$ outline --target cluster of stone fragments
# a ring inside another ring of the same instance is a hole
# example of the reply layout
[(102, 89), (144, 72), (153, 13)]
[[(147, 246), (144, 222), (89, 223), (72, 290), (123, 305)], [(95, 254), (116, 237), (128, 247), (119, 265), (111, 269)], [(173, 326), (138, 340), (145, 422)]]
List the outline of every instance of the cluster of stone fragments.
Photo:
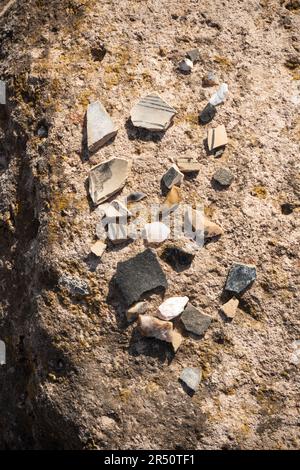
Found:
[[(127, 306), (127, 318), (129, 322), (137, 320), (139, 330), (144, 336), (151, 337), (170, 343), (176, 353), (183, 340), (183, 332), (202, 337), (212, 322), (212, 317), (201, 312), (189, 302), (188, 296), (167, 298), (159, 307), (156, 316), (151, 315), (149, 302), (142, 300), (144, 295), (158, 288), (165, 290), (167, 286), (167, 280), (155, 252), (151, 247), (124, 262), (118, 262), (115, 281)], [(132, 216), (130, 206), (147, 196), (142, 193), (133, 193), (109, 203), (104, 203), (125, 185), (130, 165), (127, 160), (120, 158), (112, 158), (93, 167), (89, 175), (89, 194), (95, 206), (101, 204), (102, 215), (105, 219), (107, 237), (114, 243), (121, 243), (128, 239), (128, 231), (122, 231), (121, 220), (128, 222)], [(146, 129), (151, 132), (165, 132), (171, 124), (176, 111), (155, 92), (141, 98), (131, 110), (131, 121), (133, 126)], [(99, 101), (89, 104), (87, 111), (87, 143), (90, 154), (95, 152), (116, 135), (118, 129)], [(180, 157), (162, 177), (162, 186), (167, 193), (162, 210), (162, 215), (177, 210), (181, 200), (179, 187), (182, 183), (186, 173), (197, 172), (201, 169), (199, 162), (195, 159)], [(221, 306), (221, 311), (230, 319), (234, 318), (239, 302), (238, 297), (249, 287), (256, 277), (256, 266), (241, 264), (234, 264), (229, 271), (225, 289), (231, 296), (230, 300)], [(187, 268), (192, 263), (195, 253), (174, 244), (164, 247), (161, 257), (177, 271)], [(228, 92), (227, 84), (222, 83), (199, 115), (199, 122), (204, 125), (210, 122), (216, 114), (218, 105), (223, 103)], [(225, 126), (208, 129), (207, 138), (207, 148), (209, 153), (217, 157), (222, 154), (228, 141)], [(143, 238), (150, 244), (158, 244), (168, 239), (170, 232), (161, 220), (145, 224)], [(196, 221), (197, 215), (205, 239), (223, 235), (223, 228), (208, 219), (204, 214), (197, 214), (194, 208), (190, 215), (193, 228), (197, 230)], [(180, 378), (192, 392), (197, 391), (201, 379), (201, 368), (187, 367), (182, 372)], [(190, 73), (193, 63), (197, 61), (197, 52), (193, 49), (179, 65), (179, 69), (184, 73)], [(231, 184), (233, 177), (227, 169), (221, 168), (214, 175), (215, 181), (225, 187)], [(106, 247), (103, 238), (103, 233), (98, 225), (96, 231), (100, 239), (90, 248), (96, 256), (102, 257)], [(214, 73), (209, 73), (204, 80), (205, 86), (217, 85)]]

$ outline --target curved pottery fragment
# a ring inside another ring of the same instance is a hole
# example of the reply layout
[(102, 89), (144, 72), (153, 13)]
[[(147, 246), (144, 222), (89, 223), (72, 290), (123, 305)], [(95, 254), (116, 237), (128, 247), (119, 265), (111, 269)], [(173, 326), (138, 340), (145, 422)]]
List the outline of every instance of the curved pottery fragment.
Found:
[(170, 125), (173, 118), (176, 113), (176, 110), (170, 106), (158, 95), (153, 93), (148, 95), (144, 97), (132, 108), (131, 113), (131, 120), (134, 126), (143, 128), (147, 129), (151, 131), (165, 131)]
[(119, 158), (114, 158), (112, 159), (101, 163), (92, 168), (89, 175), (89, 193), (94, 204), (98, 205), (106, 200), (124, 186), (126, 181), (129, 164), (127, 160)]

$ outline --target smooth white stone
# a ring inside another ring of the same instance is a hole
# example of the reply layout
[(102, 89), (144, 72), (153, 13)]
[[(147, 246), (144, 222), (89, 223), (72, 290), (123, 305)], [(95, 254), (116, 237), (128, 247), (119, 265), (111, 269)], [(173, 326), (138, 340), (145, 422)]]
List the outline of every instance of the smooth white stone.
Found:
[(170, 320), (176, 317), (182, 313), (185, 307), (189, 300), (190, 299), (186, 296), (182, 297), (172, 297), (163, 302), (159, 307), (159, 317), (165, 320)]
[(215, 106), (216, 106), (224, 102), (228, 93), (228, 86), (226, 83), (222, 83), (217, 91), (217, 92), (214, 93), (209, 101), (209, 103)]

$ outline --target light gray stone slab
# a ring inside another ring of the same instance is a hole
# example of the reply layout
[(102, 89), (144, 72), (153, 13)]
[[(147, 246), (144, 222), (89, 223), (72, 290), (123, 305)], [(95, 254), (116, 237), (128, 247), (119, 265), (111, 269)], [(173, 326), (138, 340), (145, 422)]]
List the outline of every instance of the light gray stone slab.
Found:
[(124, 186), (126, 181), (129, 164), (127, 160), (119, 158), (113, 158), (100, 164), (99, 164), (92, 168), (89, 175), (89, 193), (93, 202), (98, 205), (106, 200)]
[(0, 80), (0, 105), (2, 106), (6, 106), (6, 83), (4, 81)]
[(99, 101), (95, 101), (97, 102), (90, 103), (87, 110), (87, 133), (88, 149), (90, 153), (94, 153), (101, 147), (109, 140), (116, 135), (118, 129), (103, 106)]
[(132, 108), (131, 113), (131, 120), (134, 126), (139, 127), (145, 128), (151, 131), (165, 131), (169, 126), (173, 118), (176, 113), (176, 110), (170, 106), (158, 95), (153, 93), (148, 95), (144, 97)]

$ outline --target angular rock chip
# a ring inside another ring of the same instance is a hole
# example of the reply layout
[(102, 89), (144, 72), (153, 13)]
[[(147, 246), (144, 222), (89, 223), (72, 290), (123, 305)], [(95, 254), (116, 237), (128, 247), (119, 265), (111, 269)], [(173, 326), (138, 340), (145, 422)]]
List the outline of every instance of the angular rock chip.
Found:
[(202, 232), (205, 238), (210, 238), (223, 235), (225, 231), (220, 226), (213, 222), (205, 216), (202, 212), (192, 209), (189, 210), (186, 210), (185, 215), (185, 220), (188, 221), (189, 226), (193, 228), (195, 232), (199, 237)]
[(290, 362), (295, 365), (299, 365), (300, 363), (300, 340), (296, 340), (292, 343), (291, 347), (292, 345), (293, 352), (290, 357)]
[(104, 243), (100, 240), (99, 240), (91, 246), (91, 252), (96, 256), (101, 258), (106, 248), (106, 244)]
[(148, 307), (148, 303), (146, 302), (139, 302), (135, 304), (130, 308), (129, 308), (126, 314), (127, 320), (131, 322), (132, 321), (136, 320), (138, 317), (138, 315), (143, 314), (147, 311)]
[(0, 340), (0, 365), (5, 365), (6, 363), (6, 346), (4, 342), (5, 341)]
[(199, 120), (201, 124), (206, 124), (212, 121), (212, 120), (215, 116), (217, 111), (215, 106), (209, 103), (208, 103), (202, 111), (199, 116)]
[(196, 392), (199, 388), (202, 376), (202, 372), (200, 368), (193, 368), (187, 367), (189, 368), (184, 368), (180, 376), (180, 380), (186, 384), (192, 391)]
[(217, 85), (218, 84), (218, 80), (214, 72), (209, 72), (203, 77), (202, 81), (202, 85), (205, 87), (208, 87)]
[(188, 304), (181, 316), (181, 320), (183, 323), (187, 331), (194, 333), (195, 335), (202, 336), (206, 331), (209, 327), (212, 321), (212, 317), (208, 315), (202, 313), (196, 308), (192, 304)]
[(152, 222), (154, 223), (149, 223), (144, 226), (143, 233), (143, 237), (150, 243), (161, 243), (166, 240), (169, 236), (170, 234), (170, 230), (166, 225), (161, 222)]
[(169, 126), (173, 118), (177, 111), (167, 104), (161, 97), (156, 94), (149, 94), (143, 98), (132, 108), (131, 113), (131, 120), (134, 126), (138, 127), (142, 127), (147, 129), (151, 131), (165, 131)]
[(116, 135), (118, 129), (103, 106), (99, 101), (88, 104), (87, 113), (87, 133), (88, 149), (90, 153), (94, 153), (101, 147), (109, 140)]
[(0, 80), (0, 106), (6, 107), (6, 83), (4, 81)]
[(216, 93), (215, 92), (209, 101), (209, 103), (215, 106), (216, 106), (224, 102), (228, 93), (228, 86), (226, 83), (222, 83)]
[(126, 225), (127, 218), (132, 216), (132, 214), (122, 202), (117, 200), (114, 200), (104, 208), (105, 215), (105, 219), (103, 220), (103, 224), (121, 222)]
[(253, 265), (239, 264), (237, 263), (232, 266), (230, 270), (226, 281), (225, 290), (229, 291), (238, 295), (242, 293), (248, 287), (249, 287), (256, 278), (256, 267)]
[(173, 186), (167, 195), (164, 202), (164, 206), (168, 208), (172, 208), (178, 205), (181, 200), (180, 190), (177, 186)]
[(188, 58), (186, 58), (181, 61), (180, 62), (178, 66), (179, 70), (184, 73), (190, 73), (192, 71), (193, 67), (193, 62)]
[(224, 168), (220, 168), (214, 173), (213, 178), (216, 182), (223, 186), (230, 186), (230, 185), (234, 179), (234, 177), (230, 171), (228, 169)]
[(234, 318), (235, 315), (239, 304), (239, 300), (233, 297), (227, 302), (220, 307), (221, 311), (225, 314), (227, 318), (231, 319)]
[(223, 147), (227, 145), (228, 141), (226, 130), (224, 125), (220, 125), (220, 126), (208, 130), (207, 141), (209, 151), (214, 151), (221, 147)]
[(87, 282), (84, 281), (79, 278), (70, 276), (68, 275), (62, 275), (59, 279), (58, 283), (60, 288), (65, 288), (71, 295), (78, 296), (84, 296), (89, 295), (89, 288)]
[(200, 163), (193, 157), (182, 157), (177, 159), (177, 164), (181, 172), (182, 171), (184, 173), (196, 172), (200, 171), (201, 167)]
[(120, 158), (113, 158), (100, 164), (99, 164), (91, 169), (89, 175), (89, 193), (93, 202), (97, 205), (106, 200), (123, 187), (126, 181), (129, 164), (127, 160)]
[(188, 268), (191, 264), (196, 254), (188, 252), (181, 248), (174, 245), (175, 246), (168, 246), (164, 249), (162, 253), (161, 258), (171, 266), (174, 270), (179, 271)]
[(174, 163), (164, 175), (163, 174), (162, 180), (165, 186), (170, 189), (172, 186), (176, 185), (180, 185), (183, 180), (184, 176), (180, 171), (178, 167), (177, 167)]
[(140, 299), (141, 295), (156, 288), (161, 287), (165, 289), (167, 288), (167, 281), (165, 275), (162, 270), (155, 253), (149, 248), (141, 253), (123, 262), (118, 262), (115, 278), (116, 283), (123, 295), (124, 299), (129, 306)]
[(177, 351), (182, 343), (183, 341), (183, 337), (179, 331), (175, 329), (173, 329), (171, 336), (172, 340), (171, 341), (174, 352), (178, 352)]
[(125, 223), (120, 223), (116, 222), (116, 223), (113, 222), (108, 224), (108, 230), (107, 234), (109, 239), (111, 240), (113, 244), (119, 244), (124, 242), (130, 239), (128, 228), (128, 225)]
[(158, 309), (159, 311), (159, 317), (163, 319), (164, 320), (171, 320), (176, 317), (182, 313), (189, 299), (187, 296), (183, 296), (185, 297), (172, 297), (168, 299), (161, 304)]
[(127, 202), (130, 203), (137, 202), (143, 199), (148, 196), (144, 193), (140, 192), (134, 192), (132, 193), (131, 193), (127, 196), (126, 197)]
[(149, 315), (139, 315), (138, 319), (138, 323), (139, 329), (142, 334), (147, 337), (153, 337), (166, 342), (172, 342), (173, 337), (172, 335), (173, 329), (173, 325), (171, 322), (159, 320), (159, 319)]
[(198, 62), (200, 60), (200, 56), (199, 51), (198, 49), (191, 49), (193, 50), (189, 50), (186, 54), (187, 57), (194, 63)]

